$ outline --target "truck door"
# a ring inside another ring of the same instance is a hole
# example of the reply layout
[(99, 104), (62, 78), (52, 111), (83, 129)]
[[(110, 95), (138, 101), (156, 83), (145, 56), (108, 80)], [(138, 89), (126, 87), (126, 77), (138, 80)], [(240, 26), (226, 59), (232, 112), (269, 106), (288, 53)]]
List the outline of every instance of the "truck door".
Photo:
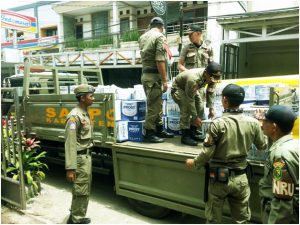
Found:
[(236, 79), (238, 74), (238, 66), (239, 50), (239, 46), (234, 45), (230, 44), (223, 44), (221, 47), (221, 52), (223, 53), (221, 57), (221, 64), (223, 68), (223, 79)]

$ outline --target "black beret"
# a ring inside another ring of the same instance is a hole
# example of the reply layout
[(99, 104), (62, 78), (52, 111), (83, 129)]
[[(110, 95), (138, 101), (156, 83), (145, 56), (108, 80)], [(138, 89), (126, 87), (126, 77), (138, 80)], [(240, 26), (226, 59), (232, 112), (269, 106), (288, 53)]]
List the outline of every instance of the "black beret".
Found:
[(222, 73), (222, 69), (221, 65), (215, 62), (211, 62), (211, 64), (210, 62), (206, 68), (207, 73), (211, 76), (219, 76), (219, 78), (222, 74), (220, 73)]
[(243, 98), (243, 100), (245, 96), (245, 92), (244, 90), (241, 86), (234, 84), (229, 84), (223, 89), (222, 94), (222, 96), (237, 98)]
[(162, 19), (159, 17), (155, 17), (151, 19), (150, 23), (151, 25), (154, 24), (159, 24), (164, 25), (164, 23), (163, 19)]
[(296, 116), (292, 109), (286, 106), (280, 105), (274, 105), (269, 109), (265, 115), (265, 119), (269, 120), (269, 121), (273, 122), (278, 125), (281, 130), (281, 131), (286, 132), (286, 133), (291, 131), (293, 127), (294, 123), (296, 119)]
[(200, 26), (198, 25), (191, 25), (187, 31), (188, 32), (202, 32), (202, 30)]

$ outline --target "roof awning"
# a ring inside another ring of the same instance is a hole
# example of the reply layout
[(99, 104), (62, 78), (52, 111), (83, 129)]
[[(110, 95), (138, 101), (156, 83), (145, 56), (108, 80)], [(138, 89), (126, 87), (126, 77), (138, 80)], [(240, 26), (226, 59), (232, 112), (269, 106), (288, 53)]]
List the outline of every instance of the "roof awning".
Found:
[[(218, 18), (217, 21), (224, 29), (224, 38), (222, 43), (235, 43), (254, 42), (261, 41), (284, 40), (299, 39), (299, 7), (295, 8), (290, 8), (278, 10), (264, 11), (239, 14), (224, 16)], [(231, 32), (235, 32), (237, 35), (237, 37), (232, 38)]]

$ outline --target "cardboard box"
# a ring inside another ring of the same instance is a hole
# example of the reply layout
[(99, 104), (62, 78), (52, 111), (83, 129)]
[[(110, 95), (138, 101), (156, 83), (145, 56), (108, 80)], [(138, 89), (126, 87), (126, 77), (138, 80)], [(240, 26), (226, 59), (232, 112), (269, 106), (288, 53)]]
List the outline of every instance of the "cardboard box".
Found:
[(167, 100), (166, 103), (166, 115), (172, 117), (178, 117), (179, 119), (180, 115), (180, 109), (178, 105), (179, 104), (177, 104), (171, 99), (169, 100)]
[(134, 90), (133, 88), (125, 88), (127, 89), (121, 88), (117, 88), (116, 91), (116, 99), (127, 100), (133, 99), (132, 98), (132, 97)]
[(256, 100), (256, 96), (255, 85), (244, 85), (246, 86), (242, 86), (245, 92), (245, 96), (243, 104), (247, 104), (252, 103), (254, 104)]
[(68, 86), (60, 86), (60, 94), (69, 94), (69, 90)]
[(117, 142), (121, 142), (128, 141), (128, 121), (116, 121), (116, 140)]
[(163, 116), (167, 116), (167, 112), (166, 109), (167, 105), (167, 101), (166, 100), (162, 100), (163, 102)]
[(207, 131), (209, 128), (212, 121), (211, 119), (206, 119), (208, 120), (202, 120), (202, 125), (200, 130), (202, 134), (201, 133), (201, 138), (205, 139)]
[(133, 94), (132, 99), (137, 100), (146, 100), (146, 96), (143, 88), (143, 85), (134, 85), (134, 90)]
[(123, 101), (119, 100), (115, 100), (115, 119), (116, 121), (121, 120), (121, 102)]
[(146, 111), (146, 103), (145, 101), (131, 100), (126, 101), (122, 100), (121, 109), (121, 120), (130, 121), (140, 121), (145, 119)]
[(267, 157), (267, 149), (265, 150), (257, 150), (256, 146), (253, 143), (248, 153), (248, 155), (247, 159), (262, 161), (265, 161)]
[(145, 135), (144, 126), (145, 121), (128, 121), (128, 139), (129, 141), (138, 142), (143, 142), (144, 140), (144, 133)]
[(166, 119), (166, 128), (167, 132), (173, 133), (173, 134), (177, 135), (181, 134), (180, 125), (180, 118), (176, 117), (171, 117), (167, 116)]

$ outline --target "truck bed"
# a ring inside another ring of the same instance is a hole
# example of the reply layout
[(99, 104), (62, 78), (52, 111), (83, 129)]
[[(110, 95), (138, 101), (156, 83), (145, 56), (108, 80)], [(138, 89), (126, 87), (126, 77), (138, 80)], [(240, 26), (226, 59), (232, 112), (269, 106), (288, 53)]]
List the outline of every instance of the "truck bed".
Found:
[(153, 151), (164, 152), (172, 154), (189, 155), (194, 156), (198, 154), (201, 148), (201, 143), (198, 144), (198, 146), (189, 146), (181, 144), (181, 136), (176, 136), (173, 138), (166, 138), (164, 143), (154, 143), (136, 142), (126, 141), (128, 142), (118, 143), (114, 144), (115, 147), (120, 147), (136, 149), (140, 149), (146, 151)]

